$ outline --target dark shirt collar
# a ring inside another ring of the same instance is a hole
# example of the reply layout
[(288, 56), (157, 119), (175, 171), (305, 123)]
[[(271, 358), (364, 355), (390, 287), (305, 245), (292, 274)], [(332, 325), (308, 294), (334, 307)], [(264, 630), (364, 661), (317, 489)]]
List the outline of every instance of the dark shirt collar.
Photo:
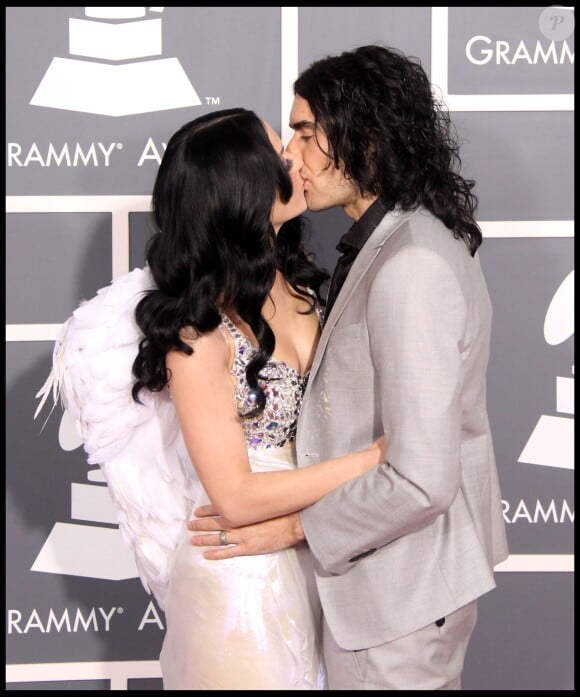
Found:
[(344, 252), (355, 249), (359, 251), (386, 214), (385, 204), (378, 198), (353, 225), (349, 229), (341, 238), (336, 248), (339, 252)]

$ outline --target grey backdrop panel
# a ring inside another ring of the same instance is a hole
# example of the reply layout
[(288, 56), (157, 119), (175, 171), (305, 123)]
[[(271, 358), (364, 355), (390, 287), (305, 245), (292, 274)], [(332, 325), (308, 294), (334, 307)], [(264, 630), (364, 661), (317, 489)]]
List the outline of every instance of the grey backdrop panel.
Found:
[[(494, 7), (492, 12), (488, 7), (450, 7), (449, 12), (449, 82), (450, 94), (548, 94), (569, 93), (573, 91), (574, 67), (568, 56), (574, 54), (574, 34), (552, 46), (538, 29), (542, 7), (521, 7), (516, 13), (512, 7)], [(547, 30), (556, 25), (547, 16)], [(550, 59), (544, 62), (542, 55), (548, 55)]]
[[(555, 346), (548, 345), (544, 338), (544, 321), (549, 304), (561, 281), (572, 269), (573, 243), (570, 239), (540, 240), (487, 239), (481, 247), (482, 264), (487, 278), (494, 310), (491, 352), (488, 374), (488, 406), (501, 482), (511, 554), (565, 554), (573, 551), (573, 521), (566, 513), (566, 505), (574, 512), (573, 476), (570, 471), (548, 466), (539, 466), (518, 460), (541, 415), (556, 415), (556, 376), (571, 377), (574, 360), (572, 338)], [(538, 500), (549, 514), (546, 522), (536, 509)]]
[(480, 199), (478, 214), (479, 220), (571, 220), (574, 215), (574, 160), (572, 143), (573, 117), (572, 112), (461, 112), (453, 115), (462, 147), (461, 152), (465, 176), (477, 180), (476, 192)]
[[(154, 158), (146, 159), (138, 166), (144, 152), (152, 152), (151, 138), (156, 149), (162, 153), (162, 145), (180, 125), (207, 111), (238, 106), (254, 109), (276, 128), (280, 129), (280, 8), (169, 8), (162, 16), (163, 57), (177, 57), (203, 104), (196, 106), (116, 117), (86, 114), (54, 108), (27, 106), (54, 56), (68, 56), (68, 18), (84, 19), (84, 8), (7, 8), (7, 100), (6, 119), (8, 140), (20, 146), (19, 162), (30, 161), (26, 168), (15, 163), (7, 169), (7, 193), (16, 195), (75, 194), (150, 194), (157, 166)], [(43, 167), (49, 156), (49, 142), (60, 155), (65, 144), (69, 145), (72, 159), (77, 143), (86, 156), (94, 144), (97, 166)], [(248, 41), (258, 26), (260, 39)], [(104, 152), (110, 151), (108, 165)], [(35, 144), (39, 154), (31, 151)]]
[[(574, 334), (548, 344), (543, 328), (552, 299), (573, 269), (574, 238), (551, 229), (573, 219), (573, 111), (549, 100), (573, 92), (573, 66), (563, 49), (574, 49), (573, 25), (562, 9), (549, 10), (552, 24), (545, 25), (544, 7), (448, 8), (448, 44), (432, 29), (445, 7), (356, 7), (268, 8), (198, 7), (146, 8), (146, 19), (162, 19), (162, 58), (177, 58), (202, 104), (116, 116), (29, 104), (54, 58), (69, 59), (69, 19), (86, 19), (85, 8), (6, 7), (6, 183), (7, 197), (6, 276), (7, 349), (6, 354), (7, 607), (6, 652), (8, 689), (160, 689), (158, 660), (165, 617), (140, 584), (124, 550), (112, 545), (101, 561), (99, 549), (86, 544), (79, 561), (88, 571), (66, 569), (64, 564), (38, 570), (41, 551), (59, 530), (72, 528), (81, 540), (119, 532), (103, 511), (79, 512), (74, 503), (78, 490), (97, 498), (107, 487), (93, 479), (82, 446), (59, 446), (60, 409), (33, 422), (35, 394), (48, 374), (56, 331), (78, 303), (109, 283), (113, 274), (144, 264), (144, 247), (152, 232), (148, 199), (164, 144), (177, 127), (205, 112), (234, 105), (252, 108), (279, 129), (289, 120), (281, 107), (290, 88), (279, 77), (292, 74), (292, 54), (297, 49), (296, 71), (322, 56), (373, 42), (396, 46), (420, 59), (428, 73), (466, 102), (451, 114), (461, 139), (464, 174), (477, 182), (479, 220), (502, 227), (485, 238), (480, 254), (495, 308), (487, 395), (511, 551), (509, 564), (496, 574), (497, 589), (480, 599), (480, 615), (464, 669), (464, 689), (569, 689), (573, 687), (573, 575), (569, 562), (573, 554), (574, 472), (544, 452), (541, 464), (526, 463), (521, 451), (546, 417), (562, 425), (573, 423), (573, 407), (563, 412), (557, 397), (558, 380), (573, 384)], [(337, 258), (336, 243), (352, 222), (341, 210), (307, 215), (312, 225), (307, 244), (330, 271)], [(552, 35), (558, 61), (526, 61), (525, 56), (548, 48)], [(507, 98), (545, 94), (523, 108)], [(448, 61), (447, 75), (441, 73), (441, 50)], [(94, 560), (103, 571), (102, 576), (88, 570)], [(94, 58), (85, 61), (103, 66), (107, 61)]]
[(11, 262), (6, 265), (6, 319), (8, 323), (51, 323), (64, 322), (82, 299), (93, 297), (98, 289), (109, 283), (111, 264), (111, 215), (102, 213), (31, 213), (27, 214), (8, 214), (6, 224), (6, 258)]

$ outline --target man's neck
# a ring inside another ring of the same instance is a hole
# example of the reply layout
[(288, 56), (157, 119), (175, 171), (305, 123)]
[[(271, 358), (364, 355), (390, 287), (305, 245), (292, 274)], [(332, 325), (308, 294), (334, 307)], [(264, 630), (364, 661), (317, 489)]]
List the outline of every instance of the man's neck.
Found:
[(359, 196), (357, 199), (350, 202), (343, 207), (344, 212), (351, 218), (357, 222), (373, 203), (377, 200), (378, 196)]

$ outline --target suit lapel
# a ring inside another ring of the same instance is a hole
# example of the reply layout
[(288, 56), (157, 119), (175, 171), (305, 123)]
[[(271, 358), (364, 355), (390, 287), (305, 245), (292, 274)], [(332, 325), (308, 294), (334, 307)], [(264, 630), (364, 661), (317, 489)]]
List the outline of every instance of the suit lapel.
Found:
[(346, 305), (372, 262), (382, 247), (401, 224), (405, 222), (416, 211), (404, 211), (396, 208), (386, 214), (363, 246), (355, 259), (325, 323), (310, 372), (309, 384), (311, 385), (324, 355), (329, 338)]

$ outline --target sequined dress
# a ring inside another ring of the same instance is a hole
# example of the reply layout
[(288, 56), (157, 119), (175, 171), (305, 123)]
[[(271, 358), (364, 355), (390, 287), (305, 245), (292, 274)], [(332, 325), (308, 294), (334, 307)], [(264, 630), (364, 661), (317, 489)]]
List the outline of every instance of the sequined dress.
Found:
[[(270, 554), (238, 557), (216, 561), (205, 560), (202, 548), (191, 546), (187, 529), (173, 557), (165, 608), (166, 634), (160, 657), (165, 689), (326, 689), (320, 642), (321, 610), (315, 586), (310, 554), (305, 545)], [(263, 383), (267, 396), (266, 408), (259, 417), (242, 421), (252, 471), (267, 471), (296, 468), (294, 444), (297, 418), (307, 379), (281, 361), (272, 360), (261, 372), (274, 379)], [(232, 370), (238, 407), (243, 409), (251, 397), (244, 371), (255, 349), (227, 317), (223, 315), (221, 329), (232, 334), (235, 349)], [(203, 490), (195, 506), (208, 502), (207, 496)]]

